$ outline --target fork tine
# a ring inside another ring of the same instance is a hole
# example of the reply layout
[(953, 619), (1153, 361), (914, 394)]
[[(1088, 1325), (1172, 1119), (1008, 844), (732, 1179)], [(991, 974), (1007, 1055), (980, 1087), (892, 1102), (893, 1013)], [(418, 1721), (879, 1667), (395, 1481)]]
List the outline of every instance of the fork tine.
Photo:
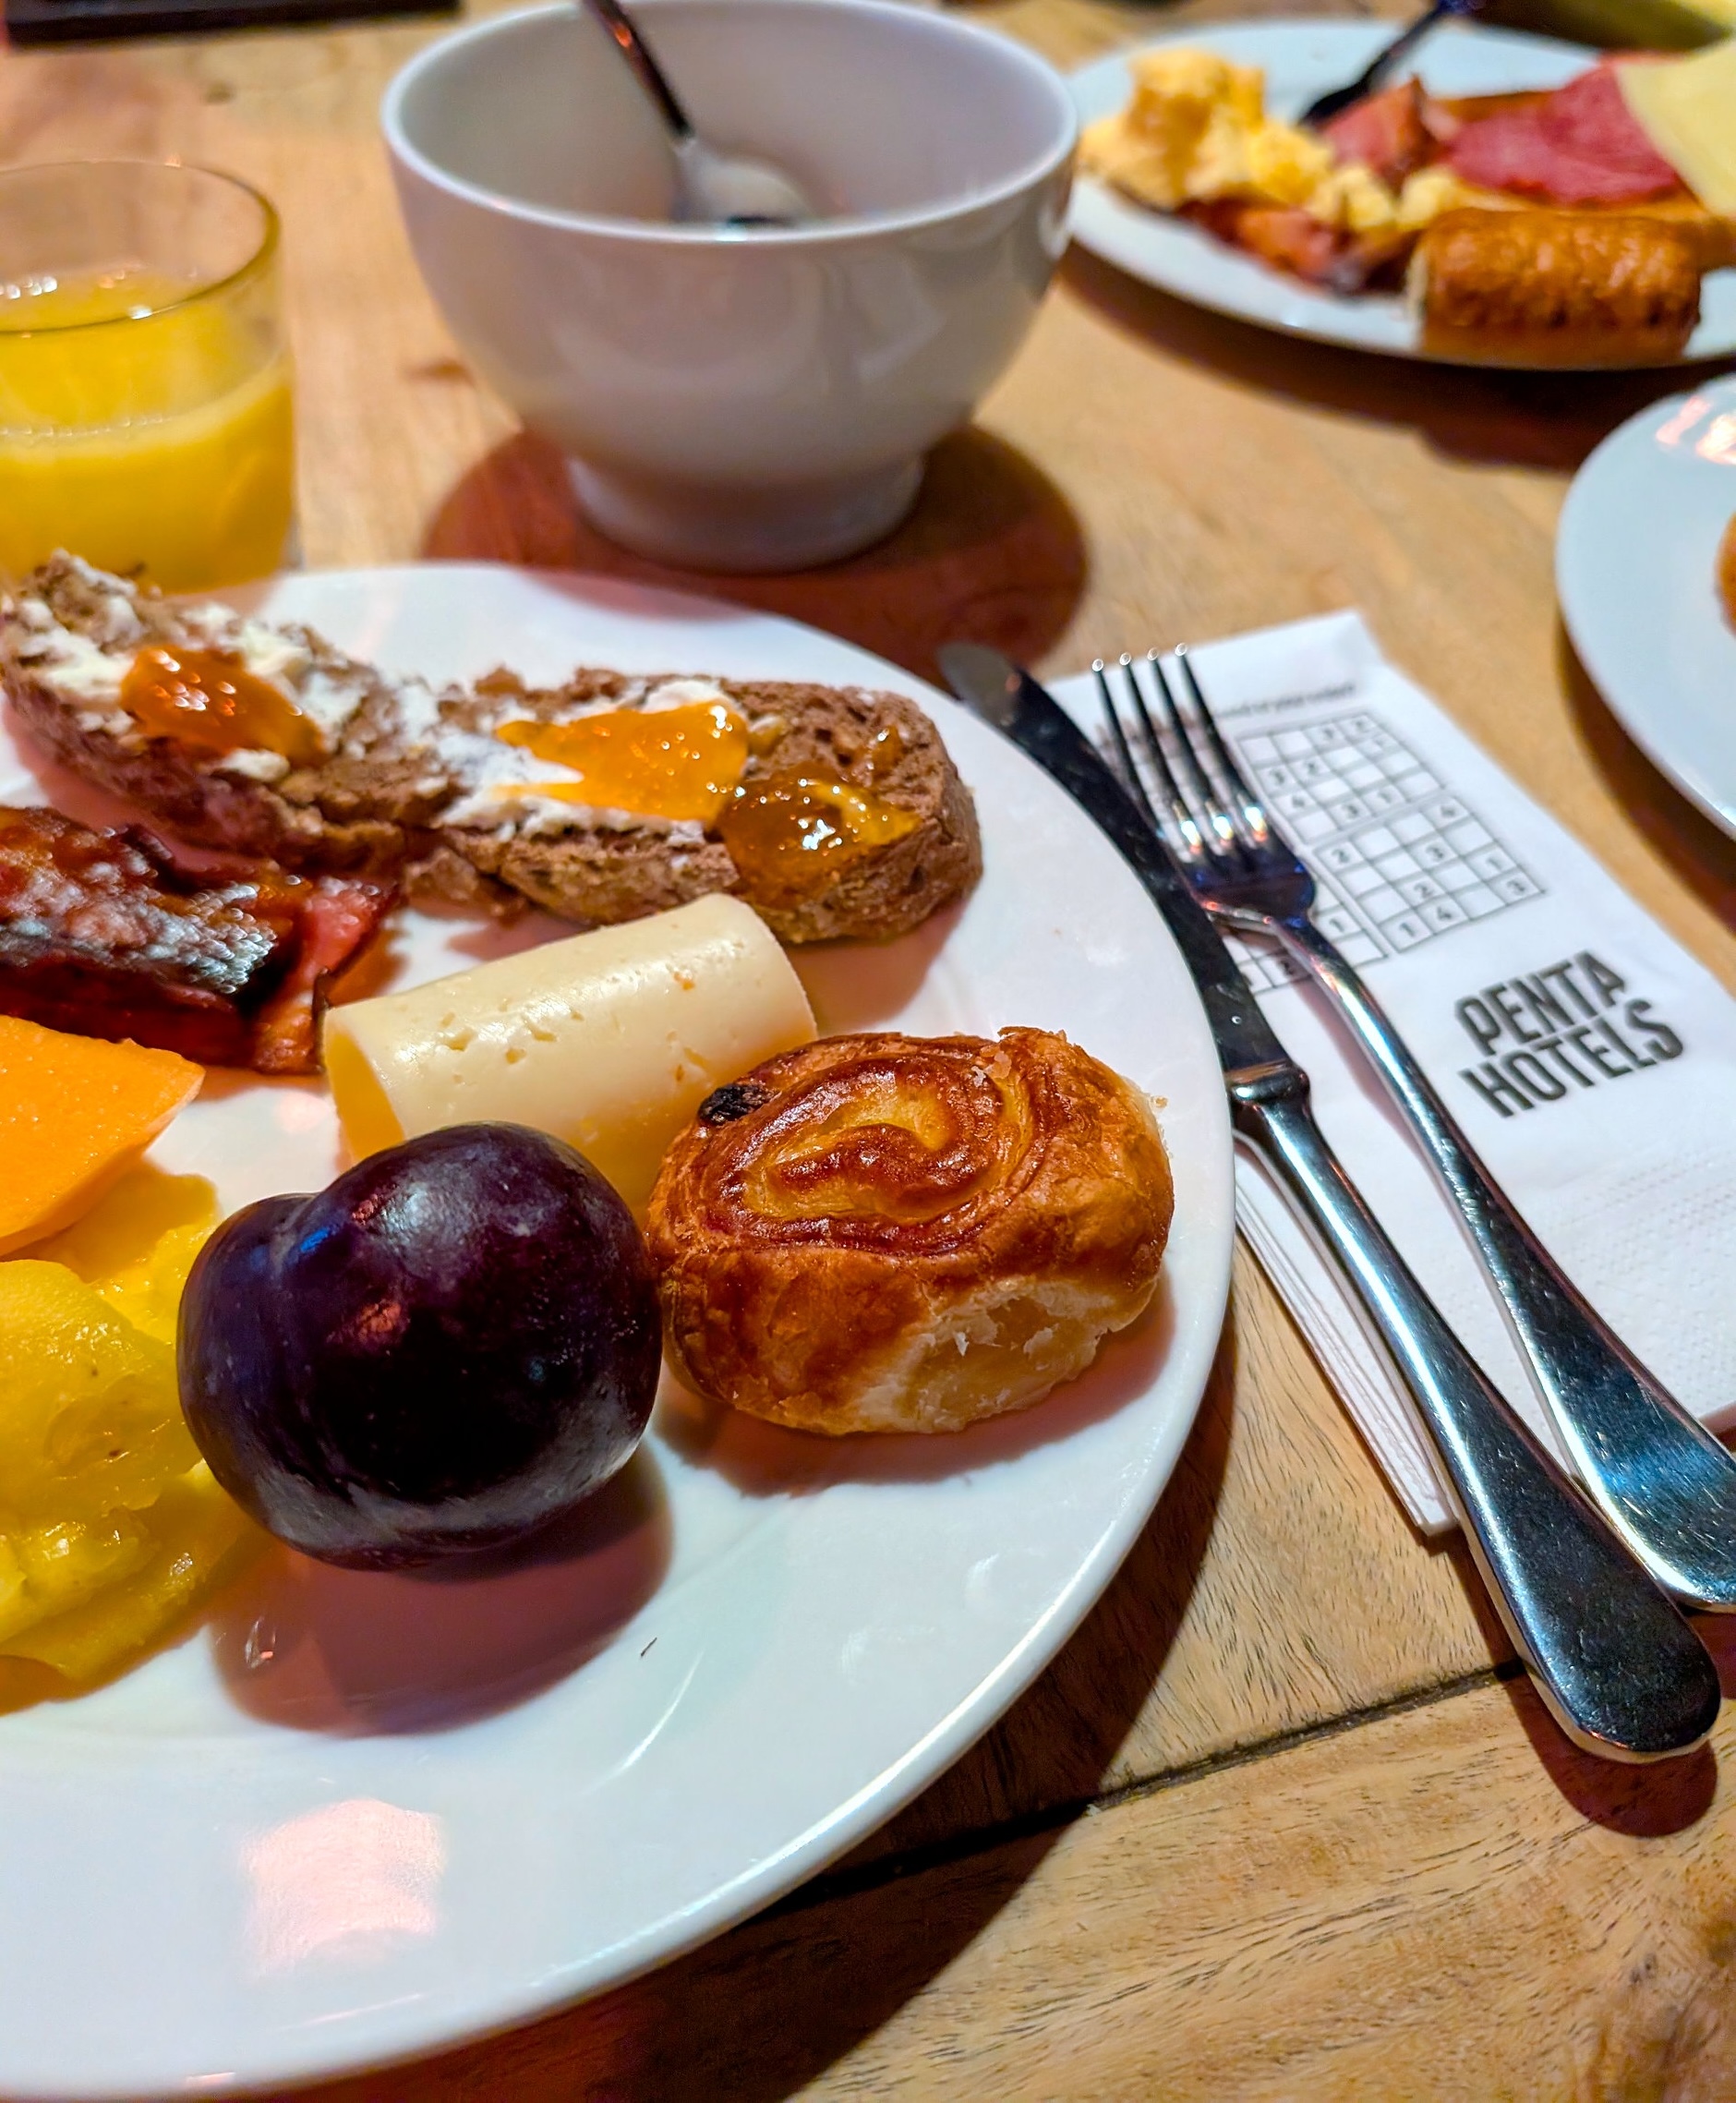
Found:
[(1186, 683), (1191, 704), (1205, 732), (1224, 781), (1240, 807), (1241, 816), (1256, 845), (1263, 844), (1272, 831), (1263, 805), (1242, 775), (1196, 675), (1187, 646), (1178, 646), (1172, 655)]
[(1110, 688), (1103, 659), (1092, 660), (1091, 670), (1097, 684), (1101, 705), (1116, 751), (1125, 785), (1153, 828), (1161, 831), (1161, 823), (1144, 787)]
[(1141, 694), (1132, 659), (1124, 653), (1118, 662), (1136, 713), (1142, 745), (1172, 810), (1194, 848), (1201, 847), (1192, 811), (1170, 766)]
[[(1139, 734), (1169, 811), (1169, 823), (1186, 859), (1211, 858), (1212, 851), (1171, 768), (1144, 703), (1129, 656), (1122, 655), (1118, 665), (1137, 714)], [(1119, 711), (1115, 706), (1105, 674), (1099, 672), (1099, 682), (1117, 746), (1136, 782), (1140, 780)], [(1153, 821), (1160, 832), (1164, 831), (1163, 821), (1153, 815)], [(1152, 808), (1141, 787), (1141, 801), (1149, 812)]]
[[(1190, 800), (1211, 838), (1215, 853), (1235, 859), (1240, 847), (1233, 823), (1195, 749), (1187, 723), (1182, 716), (1157, 651), (1151, 650), (1142, 660), (1155, 683), (1163, 710), (1187, 773)], [(1134, 688), (1146, 737), (1151, 750), (1162, 755), (1162, 744), (1157, 727), (1146, 707), (1132, 667), (1127, 674)]]

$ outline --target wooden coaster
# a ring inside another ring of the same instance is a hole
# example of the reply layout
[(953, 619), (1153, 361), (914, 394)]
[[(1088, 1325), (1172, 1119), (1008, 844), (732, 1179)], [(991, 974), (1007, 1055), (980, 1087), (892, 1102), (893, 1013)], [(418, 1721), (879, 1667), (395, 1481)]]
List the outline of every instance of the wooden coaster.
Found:
[(392, 16), (457, 13), (460, 0), (5, 0), (5, 23), (11, 42), (20, 45), (211, 31)]

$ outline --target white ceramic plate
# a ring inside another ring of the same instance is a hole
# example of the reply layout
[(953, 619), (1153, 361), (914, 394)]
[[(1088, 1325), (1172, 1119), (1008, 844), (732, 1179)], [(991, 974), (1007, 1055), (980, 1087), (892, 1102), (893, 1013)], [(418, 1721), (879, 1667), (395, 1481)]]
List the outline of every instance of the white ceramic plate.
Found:
[[(894, 1022), (921, 1032), (986, 1031), (1015, 1021), (1059, 1027), (1164, 1099), (1177, 1207), (1159, 1304), (1081, 1380), (1027, 1415), (946, 1440), (815, 1441), (738, 1419), (707, 1430), (667, 1396), (647, 1444), (566, 1560), (467, 1580), (347, 1574), (280, 1557), (186, 1641), (96, 1695), (0, 1716), (0, 2095), (84, 2098), (281, 2082), (429, 2049), (622, 1980), (750, 1914), (842, 1852), (933, 1780), (1039, 1674), (1102, 1590), (1155, 1505), (1193, 1418), (1221, 1330), (1232, 1231), (1231, 1150), (1220, 1072), (1186, 967), (1125, 864), (1045, 776), (958, 707), (858, 648), (761, 613), (584, 577), (434, 565), (284, 579), (265, 604), (395, 670), (464, 677), (501, 660), (551, 682), (579, 662), (893, 685), (932, 707), (982, 812), (987, 873), (969, 903), (889, 948), (838, 946), (801, 959), (825, 1029)], [(338, 1168), (337, 1133), (322, 1086), (219, 1077), (157, 1147), (163, 1166), (213, 1176), (225, 1204), (319, 1185)], [(399, 984), (462, 966), (499, 941), (469, 922), (406, 915), (399, 937)], [(19, 754), (0, 747), (0, 800), (40, 800)], [(101, 807), (53, 779), (49, 792), (84, 816)]]
[[(1195, 304), (1286, 332), (1392, 355), (1422, 358), (1413, 321), (1397, 295), (1343, 296), (1317, 291), (1232, 249), (1187, 222), (1143, 208), (1094, 178), (1082, 175), (1076, 183), (1070, 232), (1082, 246), (1132, 275)], [(1157, 39), (1141, 49), (1194, 43), (1266, 70), (1268, 109), (1292, 120), (1320, 94), (1356, 77), (1393, 32), (1391, 23), (1364, 20), (1272, 20), (1203, 25)], [(1425, 38), (1411, 62), (1427, 87), (1441, 95), (1463, 96), (1558, 87), (1593, 63), (1599, 54), (1581, 46), (1526, 34), (1450, 23)], [(1718, 357), (1736, 348), (1736, 271), (1726, 270), (1705, 279), (1702, 320), (1686, 354), (1691, 358)], [(1082, 124), (1111, 115), (1125, 104), (1132, 86), (1125, 54), (1097, 61), (1074, 75), (1071, 85)]]
[(1605, 440), (1584, 464), (1566, 499), (1556, 542), (1556, 579), (1562, 614), (1575, 650), (1612, 711), (1651, 760), (1726, 831), (1736, 836), (1736, 635), (1720, 604), (1714, 577), (1720, 538), (1736, 512), (1736, 378), (1648, 405)]

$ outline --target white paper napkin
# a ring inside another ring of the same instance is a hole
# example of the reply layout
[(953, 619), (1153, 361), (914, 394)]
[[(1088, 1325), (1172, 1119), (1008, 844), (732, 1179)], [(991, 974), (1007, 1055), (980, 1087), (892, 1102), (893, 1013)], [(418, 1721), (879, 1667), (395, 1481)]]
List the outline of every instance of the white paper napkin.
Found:
[[(1718, 1430), (1736, 1421), (1736, 1001), (1410, 682), (1385, 662), (1362, 619), (1347, 612), (1197, 647), (1193, 662), (1227, 736), (1320, 884), (1316, 917), (1373, 988), (1498, 1180), (1591, 1302), (1688, 1408)], [(1319, 1121), (1378, 1217), (1465, 1344), (1519, 1410), (1560, 1450), (1453, 1212), (1324, 998), (1272, 951), (1236, 944), (1272, 1023), (1310, 1077)], [(1258, 1163), (1243, 1154), (1237, 1161), (1236, 1219), (1419, 1528), (1434, 1533), (1453, 1524), (1408, 1406), (1337, 1285)], [(1063, 682), (1057, 695), (1100, 741), (1103, 724), (1093, 682)]]

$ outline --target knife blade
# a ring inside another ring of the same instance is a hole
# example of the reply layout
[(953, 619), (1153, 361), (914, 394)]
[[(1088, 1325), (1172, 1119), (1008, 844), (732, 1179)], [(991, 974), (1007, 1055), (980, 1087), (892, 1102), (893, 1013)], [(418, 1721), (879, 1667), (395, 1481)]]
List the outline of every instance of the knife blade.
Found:
[(1047, 770), (1091, 816), (1129, 863), (1161, 912), (1186, 960), (1200, 996), (1225, 1075), (1288, 1058), (1221, 935), (1116, 776), (1067, 712), (1030, 674), (987, 646), (953, 642), (937, 652), (942, 671), (957, 695)]
[(1236, 1134), (1257, 1152), (1323, 1254), (1338, 1272), (1371, 1337), (1408, 1394), (1494, 1604), (1546, 1706), (1575, 1745), (1604, 1759), (1648, 1762), (1693, 1751), (1709, 1733), (1721, 1699), (1716, 1667), (1689, 1625), (1471, 1359), (1356, 1191), (1310, 1113), (1308, 1082), (1260, 1011), (1245, 977), (1157, 835), (1079, 727), (1035, 679), (993, 649), (962, 642), (942, 647), (938, 662), (955, 694), (1045, 769), (1093, 819), (1125, 857), (1166, 922), (1198, 986), (1224, 1073)]

